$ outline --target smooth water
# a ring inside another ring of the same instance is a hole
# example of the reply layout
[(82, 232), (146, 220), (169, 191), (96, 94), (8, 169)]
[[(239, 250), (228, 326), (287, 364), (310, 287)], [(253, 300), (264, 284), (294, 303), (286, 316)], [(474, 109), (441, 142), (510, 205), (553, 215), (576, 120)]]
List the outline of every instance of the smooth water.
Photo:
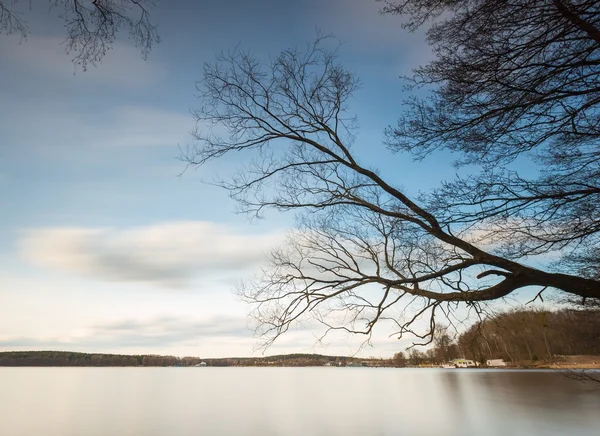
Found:
[(524, 435), (600, 435), (600, 386), (583, 384), (550, 371), (518, 371), (333, 368), (0, 368), (0, 435), (13, 436), (174, 436), (251, 435), (255, 436), (298, 435), (315, 436), (424, 435), (449, 436)]

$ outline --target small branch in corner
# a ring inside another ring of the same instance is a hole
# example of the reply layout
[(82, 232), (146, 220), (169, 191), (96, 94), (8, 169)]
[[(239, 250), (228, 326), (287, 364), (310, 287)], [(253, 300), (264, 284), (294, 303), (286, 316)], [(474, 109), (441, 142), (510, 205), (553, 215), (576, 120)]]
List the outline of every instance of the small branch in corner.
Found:
[(526, 303), (524, 304), (528, 305), (534, 302), (539, 298), (541, 302), (544, 302), (542, 294), (548, 287), (549, 286), (544, 286), (536, 295), (535, 297)]

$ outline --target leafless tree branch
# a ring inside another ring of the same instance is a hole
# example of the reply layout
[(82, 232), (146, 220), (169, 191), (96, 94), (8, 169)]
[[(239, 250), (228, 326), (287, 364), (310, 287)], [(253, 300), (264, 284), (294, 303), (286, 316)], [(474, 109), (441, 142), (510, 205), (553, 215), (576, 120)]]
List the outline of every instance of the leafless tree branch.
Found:
[[(299, 211), (299, 225), (284, 247), (274, 252), (261, 274), (240, 290), (241, 297), (254, 305), (259, 334), (267, 346), (296, 323), (310, 315), (324, 326), (327, 331), (338, 330), (370, 336), (375, 325), (384, 320), (396, 324), (398, 336), (410, 332), (425, 343), (432, 341), (437, 315), (452, 310), (450, 303), (479, 309), (479, 303), (501, 299), (526, 286), (548, 286), (576, 295), (600, 295), (599, 282), (579, 276), (546, 272), (494, 254), (459, 236), (465, 224), (442, 222), (429, 210), (412, 199), (373, 170), (362, 166), (351, 150), (356, 122), (348, 113), (351, 96), (359, 85), (358, 80), (338, 62), (335, 50), (326, 50), (327, 39), (320, 38), (304, 50), (290, 48), (268, 63), (262, 63), (250, 53), (236, 49), (219, 57), (216, 63), (205, 65), (204, 80), (198, 84), (201, 106), (195, 113), (198, 126), (195, 145), (185, 152), (183, 159), (193, 166), (202, 165), (230, 153), (245, 153), (252, 158), (235, 176), (221, 183), (245, 212), (258, 216), (266, 208)], [(427, 320), (428, 329), (423, 333), (412, 328), (418, 320)]]
[[(67, 34), (65, 41), (66, 53), (74, 53), (73, 62), (84, 70), (90, 65), (95, 65), (100, 62), (113, 45), (119, 31), (124, 30), (128, 33), (129, 37), (140, 50), (145, 60), (154, 45), (160, 41), (156, 26), (151, 23), (149, 12), (155, 5), (154, 0), (50, 0), (50, 10), (60, 10), (60, 18), (64, 21)], [(16, 10), (17, 0), (1, 0), (0, 5), (0, 31), (7, 34), (16, 33), (25, 38), (29, 30), (21, 12)]]

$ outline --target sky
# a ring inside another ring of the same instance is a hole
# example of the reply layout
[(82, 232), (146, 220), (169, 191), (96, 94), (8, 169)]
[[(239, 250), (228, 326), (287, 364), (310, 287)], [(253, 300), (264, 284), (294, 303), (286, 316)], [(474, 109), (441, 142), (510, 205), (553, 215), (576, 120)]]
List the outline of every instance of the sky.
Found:
[[(360, 127), (355, 150), (361, 161), (376, 168), (413, 195), (454, 174), (454, 170), (442, 156), (417, 165), (408, 156), (390, 155), (383, 143), (383, 129), (394, 122), (404, 95), (400, 77), (430, 57), (423, 33), (409, 34), (400, 27), (400, 18), (379, 15), (380, 4), (372, 0), (310, 0), (206, 1), (160, 0), (151, 13), (151, 21), (157, 25), (161, 40), (145, 61), (127, 38), (120, 38), (101, 63), (85, 72), (75, 68), (63, 47), (63, 24), (55, 11), (35, 2), (23, 11), (31, 31), (27, 39), (0, 34), (0, 205), (0, 351), (52, 349), (89, 352), (146, 353), (215, 357), (259, 355), (247, 316), (250, 308), (235, 295), (235, 287), (260, 267), (267, 253), (281, 242), (293, 224), (293, 216), (270, 213), (258, 223), (235, 213), (235, 205), (224, 190), (205, 182), (236, 170), (235, 157), (222, 159), (200, 169), (183, 172), (186, 166), (179, 160), (179, 147), (191, 145), (194, 120), (189, 112), (198, 106), (196, 83), (201, 77), (203, 63), (212, 61), (219, 52), (240, 45), (262, 56), (275, 55), (281, 50), (313, 40), (317, 31), (334, 34), (343, 43), (339, 59), (359, 76), (363, 85), (352, 102)], [(390, 357), (410, 344), (409, 340), (397, 341), (384, 327), (373, 336), (372, 346), (359, 351), (360, 338), (337, 336), (317, 344), (317, 331), (309, 324), (286, 334), (266, 354), (302, 352)]]

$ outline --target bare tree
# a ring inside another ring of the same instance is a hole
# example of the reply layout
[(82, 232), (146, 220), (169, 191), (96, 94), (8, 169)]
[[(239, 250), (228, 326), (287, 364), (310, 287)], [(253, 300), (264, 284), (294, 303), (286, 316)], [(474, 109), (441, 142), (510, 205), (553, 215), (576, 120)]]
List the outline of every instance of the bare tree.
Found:
[(23, 19), (21, 15), (12, 8), (16, 2), (15, 0), (10, 0), (8, 6), (4, 4), (6, 0), (0, 2), (0, 31), (7, 34), (16, 33), (26, 36), (27, 32), (27, 26)]
[[(405, 20), (405, 26), (413, 30), (429, 22), (428, 41), (436, 57), (428, 64), (418, 68), (407, 81), (409, 90), (428, 90), (427, 98), (413, 94), (396, 127), (388, 129), (388, 143), (393, 150), (412, 152), (419, 160), (441, 148), (458, 153), (458, 163), (483, 165), (482, 173), (446, 183), (423, 201), (443, 225), (462, 223), (477, 226), (478, 230), (492, 229), (504, 257), (516, 259), (555, 251), (565, 255), (553, 268), (598, 280), (600, 233), (600, 2), (587, 0), (505, 1), (483, 0), (404, 0), (386, 2), (385, 13), (400, 14)], [(517, 158), (527, 159), (534, 170), (523, 173), (509, 168)]]
[[(149, 10), (155, 6), (155, 0), (49, 0), (50, 10), (60, 10), (60, 18), (64, 21), (67, 34), (65, 44), (67, 53), (76, 53), (72, 61), (84, 70), (90, 65), (94, 65), (99, 62), (112, 47), (118, 32), (124, 30), (128, 33), (129, 37), (140, 50), (144, 60), (154, 45), (160, 41), (156, 28), (149, 20)], [(25, 38), (30, 31), (23, 15), (17, 8), (18, 0), (0, 0), (0, 32), (7, 34), (17, 33)], [(24, 3), (28, 3), (32, 7), (33, 0)]]
[(449, 334), (448, 326), (436, 325), (433, 334), (433, 340), (434, 348), (433, 350), (439, 362), (448, 362), (458, 357), (458, 351), (453, 339)]
[(404, 367), (406, 364), (406, 360), (407, 360), (404, 353), (402, 352), (398, 352), (394, 354), (392, 361), (395, 367)]
[(458, 344), (468, 358), (480, 361), (496, 358), (501, 358), (509, 361), (514, 365), (552, 365), (559, 374), (581, 381), (600, 382), (599, 370), (580, 368), (586, 365), (594, 367), (597, 362), (589, 356), (598, 356), (600, 349), (598, 334), (600, 330), (600, 311), (596, 309), (565, 309), (554, 311), (535, 309), (518, 309), (489, 316), (462, 332), (458, 338)]
[[(202, 106), (195, 112), (198, 125), (195, 145), (183, 156), (191, 166), (202, 165), (230, 153), (246, 153), (248, 161), (233, 178), (220, 182), (239, 203), (242, 211), (260, 215), (265, 208), (300, 211), (298, 231), (290, 235), (287, 245), (273, 253), (262, 274), (242, 289), (243, 296), (255, 305), (260, 335), (269, 343), (309, 314), (325, 325), (327, 330), (338, 329), (370, 336), (375, 325), (384, 319), (396, 323), (398, 335), (411, 331), (416, 319), (427, 317), (430, 328), (425, 332), (413, 332), (428, 342), (432, 339), (437, 314), (449, 316), (458, 304), (478, 311), (481, 303), (502, 298), (526, 286), (549, 287), (582, 297), (600, 297), (600, 282), (574, 275), (539, 270), (486, 250), (469, 241), (464, 224), (445, 223), (380, 176), (377, 171), (361, 165), (351, 150), (356, 120), (348, 113), (350, 98), (359, 85), (357, 78), (337, 61), (335, 51), (325, 49), (323, 40), (319, 39), (305, 50), (287, 49), (269, 63), (262, 63), (250, 54), (237, 50), (219, 57), (216, 63), (205, 65), (204, 79), (198, 86)], [(398, 162), (399, 174), (403, 162)]]

